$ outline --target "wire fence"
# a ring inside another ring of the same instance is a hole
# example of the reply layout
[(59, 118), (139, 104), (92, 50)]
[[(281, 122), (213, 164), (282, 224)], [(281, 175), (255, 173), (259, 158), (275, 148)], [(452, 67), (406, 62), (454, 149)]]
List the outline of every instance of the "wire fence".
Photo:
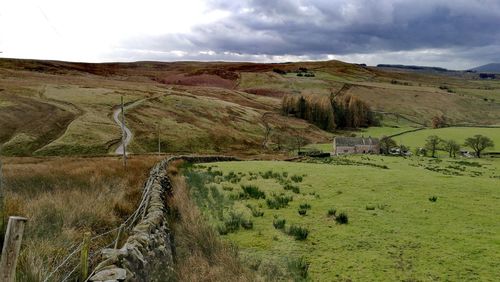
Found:
[[(97, 256), (100, 250), (105, 248), (109, 248), (117, 243), (120, 238), (117, 236), (121, 228), (122, 232), (127, 232), (133, 229), (136, 224), (137, 220), (141, 218), (141, 214), (147, 209), (147, 200), (152, 186), (161, 168), (165, 166), (165, 161), (162, 161), (154, 166), (144, 186), (142, 195), (139, 204), (132, 214), (127, 217), (121, 225), (112, 229), (99, 234), (97, 234), (90, 238), (90, 243), (95, 251), (91, 251), (89, 255), (89, 261), (93, 261)], [(77, 256), (81, 253), (83, 247), (83, 243), (79, 244), (76, 244), (69, 248), (68, 255), (62, 259), (60, 264), (53, 268), (43, 280), (44, 282), (53, 281), (57, 278), (64, 275), (61, 281), (67, 281), (76, 273), (81, 263)], [(114, 233), (114, 239), (106, 245), (102, 246), (97, 240), (105, 237), (106, 236), (110, 236)], [(72, 267), (73, 267), (69, 272), (65, 272)]]

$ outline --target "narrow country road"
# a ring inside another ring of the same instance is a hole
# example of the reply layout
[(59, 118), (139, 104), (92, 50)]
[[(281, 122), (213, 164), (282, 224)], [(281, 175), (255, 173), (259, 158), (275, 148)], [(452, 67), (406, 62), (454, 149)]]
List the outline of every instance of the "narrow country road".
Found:
[[(173, 91), (169, 88), (168, 88), (165, 93), (146, 98), (141, 99), (131, 103), (125, 106), (124, 109), (125, 110), (129, 109), (138, 105), (145, 101), (154, 99), (168, 95)], [(122, 126), (121, 117), (121, 108), (119, 105), (118, 107), (113, 113), (113, 118), (115, 122), (120, 128), (120, 131)], [(126, 121), (124, 126), (125, 132), (125, 147), (129, 147), (128, 146), (132, 139), (133, 135), (131, 130), (126, 126)], [(120, 144), (116, 150), (115, 149), (115, 154), (120, 155), (122, 155), (124, 149), (123, 142), (120, 142)]]
[[(115, 110), (113, 114), (114, 121), (117, 123), (121, 130), (122, 125), (121, 118), (121, 108), (119, 108)], [(124, 126), (125, 132), (125, 145), (127, 148), (132, 139), (132, 135), (133, 136), (131, 131), (126, 125)], [(122, 141), (116, 150), (115, 149), (115, 154), (117, 154), (122, 155), (124, 150), (124, 145)]]

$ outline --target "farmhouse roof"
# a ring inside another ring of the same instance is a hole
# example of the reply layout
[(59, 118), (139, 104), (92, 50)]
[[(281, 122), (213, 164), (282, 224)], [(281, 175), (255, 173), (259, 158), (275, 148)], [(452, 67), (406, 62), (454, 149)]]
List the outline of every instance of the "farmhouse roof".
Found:
[(379, 140), (380, 139), (368, 137), (370, 138), (356, 137), (335, 137), (334, 140), (336, 146), (346, 146), (367, 145), (375, 145), (379, 144)]

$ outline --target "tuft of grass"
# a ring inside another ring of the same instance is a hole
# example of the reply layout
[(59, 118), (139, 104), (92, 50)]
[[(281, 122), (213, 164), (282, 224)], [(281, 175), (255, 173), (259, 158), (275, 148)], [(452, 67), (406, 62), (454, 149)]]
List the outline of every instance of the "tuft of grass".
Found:
[(335, 221), (339, 224), (348, 224), (348, 217), (347, 213), (343, 212), (341, 212), (335, 217)]
[(298, 183), (303, 181), (303, 177), (299, 175), (293, 175), (292, 177), (291, 175), (291, 180), (294, 182)]
[(288, 206), (288, 203), (293, 200), (293, 197), (289, 196), (281, 195), (275, 195), (271, 198), (266, 199), (266, 203), (269, 208), (274, 209), (279, 209)]
[(308, 274), (309, 264), (305, 259), (304, 257), (298, 257), (300, 258), (290, 259), (288, 262), (287, 267), (288, 265), (288, 270), (292, 275), (294, 279), (294, 281), (301, 281), (306, 280), (307, 282)]
[(300, 194), (300, 188), (297, 186), (287, 183), (283, 186), (284, 189), (288, 191), (289, 190), (290, 190), (295, 193), (298, 194)]
[(311, 209), (311, 205), (308, 203), (302, 203), (304, 204), (300, 204), (299, 207), (302, 209)]
[(261, 210), (249, 204), (247, 206), (251, 211), (253, 217), (262, 217), (264, 214), (265, 213)]
[(293, 225), (287, 230), (287, 234), (292, 236), (297, 240), (303, 240), (307, 239), (309, 232), (310, 231), (306, 228), (294, 225)]
[(284, 219), (277, 218), (273, 220), (273, 225), (275, 229), (284, 229), (286, 222), (286, 220)]
[(304, 216), (307, 214), (307, 209), (303, 208), (299, 208), (298, 211), (299, 215)]
[(335, 208), (331, 208), (327, 211), (327, 215), (330, 216), (336, 216), (336, 214), (337, 210)]
[(241, 185), (241, 187), (246, 196), (251, 197), (249, 198), (259, 199), (261, 198), (266, 199), (265, 192), (261, 191), (257, 186), (253, 185)]
[(438, 198), (437, 196), (431, 196), (430, 198), (429, 196), (429, 201), (432, 202), (436, 202)]

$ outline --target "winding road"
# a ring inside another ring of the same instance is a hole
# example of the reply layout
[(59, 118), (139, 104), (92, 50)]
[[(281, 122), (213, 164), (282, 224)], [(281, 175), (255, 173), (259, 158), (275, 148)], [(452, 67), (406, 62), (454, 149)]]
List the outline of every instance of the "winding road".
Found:
[[(124, 143), (127, 148), (132, 139), (133, 134), (132, 133), (130, 129), (125, 124), (124, 128), (125, 132), (125, 138)], [(119, 108), (114, 111), (113, 116), (114, 120), (118, 125), (121, 129), (122, 127), (122, 123), (120, 118), (121, 116), (121, 108)], [(124, 151), (124, 145), (122, 141), (116, 150), (115, 149), (115, 154), (122, 155)]]

